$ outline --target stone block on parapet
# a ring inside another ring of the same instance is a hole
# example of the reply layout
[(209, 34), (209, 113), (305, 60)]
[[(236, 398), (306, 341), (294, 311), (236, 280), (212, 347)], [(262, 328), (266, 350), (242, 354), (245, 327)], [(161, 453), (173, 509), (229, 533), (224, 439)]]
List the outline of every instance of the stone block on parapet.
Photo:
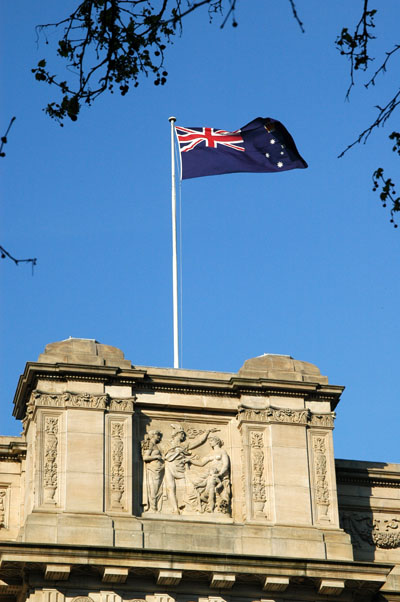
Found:
[(131, 362), (124, 359), (124, 353), (118, 348), (100, 343), (94, 339), (71, 338), (46, 345), (44, 353), (40, 354), (37, 362), (50, 364), (55, 363), (62, 363), (97, 366), (107, 366), (123, 368), (127, 369), (131, 368)]
[(231, 589), (235, 583), (236, 579), (235, 575), (231, 574), (219, 573), (213, 573), (211, 579), (210, 584), (210, 588), (215, 589)]
[(78, 545), (101, 546), (113, 546), (113, 532), (112, 519), (104, 515), (66, 514), (58, 514), (57, 535), (57, 543), (62, 544)]
[(114, 567), (105, 567), (103, 572), (102, 581), (105, 583), (125, 583), (127, 579), (129, 572), (128, 568)]
[(68, 580), (71, 570), (71, 566), (64, 564), (47, 564), (45, 570), (45, 580), (59, 581), (63, 581)]
[(238, 373), (240, 376), (247, 377), (299, 382), (313, 382), (321, 384), (328, 384), (328, 377), (321, 375), (319, 368), (312, 363), (297, 360), (287, 355), (264, 354), (262, 355), (245, 361)]
[(27, 518), (23, 528), (22, 537), (22, 542), (52, 544), (57, 543), (57, 523), (58, 519), (57, 514), (49, 512), (45, 510), (42, 512), (31, 513)]
[(331, 531), (324, 531), (324, 536), (327, 560), (353, 560), (353, 548), (350, 535), (341, 530), (333, 530)]
[(297, 525), (301, 527), (311, 526), (312, 522), (310, 495), (310, 491), (308, 487), (291, 487), (290, 483), (277, 485), (274, 487), (275, 497), (275, 504), (276, 524)]

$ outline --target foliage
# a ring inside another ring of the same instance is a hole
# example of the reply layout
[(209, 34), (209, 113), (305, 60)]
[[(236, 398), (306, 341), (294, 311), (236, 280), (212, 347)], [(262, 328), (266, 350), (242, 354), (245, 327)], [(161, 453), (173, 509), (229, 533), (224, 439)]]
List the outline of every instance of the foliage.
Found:
[[(375, 26), (375, 18), (378, 10), (369, 8), (369, 0), (363, 0), (361, 16), (352, 34), (345, 26), (336, 41), (336, 45), (341, 54), (349, 59), (350, 65), (350, 83), (346, 95), (348, 100), (352, 88), (355, 84), (355, 71), (362, 71), (367, 72), (375, 57), (370, 53), (370, 43), (376, 37), (373, 33)], [(395, 184), (390, 177), (384, 177), (384, 168), (377, 168), (373, 174), (373, 191), (379, 191), (383, 207), (389, 204), (391, 217), (390, 221), (397, 228), (395, 221), (395, 214), (400, 212), (400, 198), (395, 196)], [(346, 147), (339, 157), (341, 157), (356, 144), (365, 143), (375, 129), (384, 126), (395, 110), (400, 104), (400, 89), (396, 89), (391, 97), (384, 106), (377, 106), (378, 113), (376, 119), (364, 129), (354, 141)], [(392, 49), (385, 53), (385, 58), (369, 78), (364, 85), (367, 89), (375, 86), (378, 76), (383, 75), (387, 72), (388, 63), (400, 49), (400, 44), (395, 44)], [(393, 131), (388, 138), (395, 141), (392, 151), (400, 155), (400, 132)]]
[(83, 0), (70, 16), (57, 23), (37, 26), (38, 33), (45, 33), (48, 28), (63, 28), (62, 38), (58, 41), (57, 55), (68, 62), (68, 67), (76, 76), (71, 82), (63, 81), (48, 71), (45, 58), (39, 61), (36, 68), (32, 69), (36, 79), (57, 86), (62, 94), (61, 102), (50, 102), (45, 110), (49, 116), (61, 122), (67, 115), (73, 122), (77, 120), (82, 103), (91, 105), (95, 99), (107, 90), (113, 93), (116, 87), (122, 95), (126, 95), (131, 86), (138, 87), (141, 76), (152, 76), (155, 85), (164, 85), (168, 74), (164, 67), (166, 44), (171, 43), (173, 36), (181, 31), (183, 19), (188, 15), (204, 6), (208, 8), (210, 19), (216, 13), (222, 13), (224, 2), (228, 6), (226, 19), (231, 16), (233, 25), (236, 24), (234, 13), (236, 0), (199, 0), (195, 2), (188, 0), (159, 0), (154, 5), (148, 0)]

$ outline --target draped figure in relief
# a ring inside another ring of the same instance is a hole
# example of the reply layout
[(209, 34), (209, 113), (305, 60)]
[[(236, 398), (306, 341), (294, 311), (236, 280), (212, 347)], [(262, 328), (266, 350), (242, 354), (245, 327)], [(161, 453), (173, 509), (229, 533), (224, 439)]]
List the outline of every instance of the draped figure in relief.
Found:
[(172, 424), (173, 433), (170, 442), (170, 447), (166, 452), (164, 456), (165, 462), (165, 482), (167, 495), (171, 508), (171, 512), (178, 515), (180, 512), (177, 496), (177, 481), (185, 478), (186, 467), (191, 461), (191, 450), (203, 444), (208, 438), (210, 433), (220, 430), (214, 428), (208, 429), (202, 434), (187, 442), (187, 435), (182, 425), (176, 424)]
[(190, 498), (191, 503), (201, 513), (205, 511), (210, 513), (217, 511), (226, 514), (230, 512), (231, 489), (230, 470), (230, 459), (227, 453), (223, 448), (224, 443), (218, 436), (209, 436), (208, 441), (213, 453), (201, 458), (194, 456), (189, 460), (192, 465), (202, 467), (208, 465), (206, 470), (202, 475), (192, 478), (193, 489)]
[(164, 473), (165, 465), (162, 453), (158, 445), (161, 441), (162, 437), (162, 433), (158, 430), (151, 430), (144, 438), (141, 444), (142, 450), (142, 458), (144, 462), (145, 489), (147, 496), (147, 503), (144, 509), (151, 512), (156, 512), (161, 511)]

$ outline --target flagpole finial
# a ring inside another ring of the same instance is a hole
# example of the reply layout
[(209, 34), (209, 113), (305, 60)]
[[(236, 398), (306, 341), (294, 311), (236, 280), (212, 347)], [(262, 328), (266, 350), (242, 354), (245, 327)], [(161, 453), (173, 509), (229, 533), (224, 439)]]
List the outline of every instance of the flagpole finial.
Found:
[(170, 118), (169, 116), (169, 120), (170, 122), (174, 122), (176, 121), (176, 117), (172, 116)]

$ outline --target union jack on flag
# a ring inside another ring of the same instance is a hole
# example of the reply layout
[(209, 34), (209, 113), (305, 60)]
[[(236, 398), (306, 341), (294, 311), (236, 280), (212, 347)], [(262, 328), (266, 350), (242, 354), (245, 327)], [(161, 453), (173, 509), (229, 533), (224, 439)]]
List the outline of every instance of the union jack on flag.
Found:
[(217, 130), (213, 128), (199, 128), (191, 129), (177, 126), (177, 136), (180, 146), (181, 152), (187, 152), (193, 149), (199, 144), (205, 142), (205, 146), (211, 148), (218, 148), (218, 144), (243, 152), (246, 150), (242, 147), (238, 146), (238, 144), (244, 144), (244, 141), (241, 135), (236, 132), (230, 132), (223, 130)]
[(231, 131), (207, 127), (194, 127), (190, 128), (179, 126), (175, 127), (181, 158), (181, 178), (186, 179), (210, 175), (215, 175), (238, 172), (276, 172), (299, 168), (306, 168), (307, 164), (298, 152), (292, 137), (283, 125), (277, 120), (259, 117), (240, 129)]

